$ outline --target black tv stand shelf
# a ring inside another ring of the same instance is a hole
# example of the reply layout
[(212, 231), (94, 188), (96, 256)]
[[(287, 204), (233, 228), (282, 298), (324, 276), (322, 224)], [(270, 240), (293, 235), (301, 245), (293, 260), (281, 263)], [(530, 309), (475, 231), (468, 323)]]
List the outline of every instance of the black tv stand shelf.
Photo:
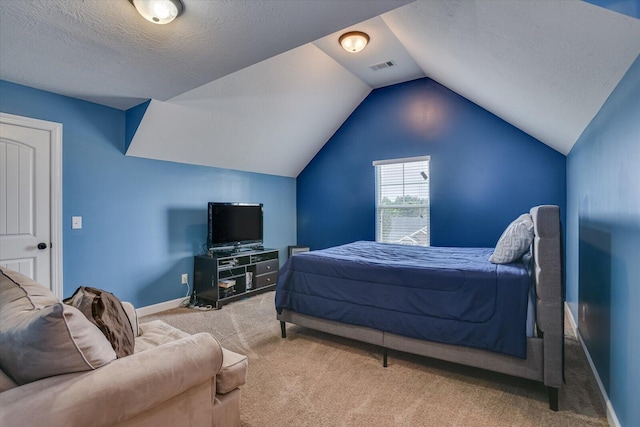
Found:
[(265, 292), (274, 289), (277, 281), (279, 266), (278, 249), (257, 249), (234, 251), (216, 251), (194, 257), (194, 285), (192, 297), (198, 304), (211, 305), (218, 309), (229, 303), (252, 295)]

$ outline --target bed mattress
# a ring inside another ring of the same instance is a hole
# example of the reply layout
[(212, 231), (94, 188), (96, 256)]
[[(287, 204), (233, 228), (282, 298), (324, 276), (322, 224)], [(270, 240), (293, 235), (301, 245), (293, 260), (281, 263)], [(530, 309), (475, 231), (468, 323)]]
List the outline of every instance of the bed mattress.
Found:
[(526, 358), (526, 325), (529, 284), (529, 272), (522, 262), (500, 265), (487, 262), (493, 248), (469, 248), (419, 247), (360, 241), (327, 249), (297, 254), (289, 259), (280, 271), (276, 292), (276, 309), (280, 312), (285, 309), (312, 316), (380, 330), (414, 338), (484, 349), (522, 358)]

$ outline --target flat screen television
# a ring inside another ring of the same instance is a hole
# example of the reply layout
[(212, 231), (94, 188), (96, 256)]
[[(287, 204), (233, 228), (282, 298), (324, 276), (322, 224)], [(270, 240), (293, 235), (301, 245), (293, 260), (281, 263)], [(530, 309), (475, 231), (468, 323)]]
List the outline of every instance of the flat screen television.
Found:
[(260, 246), (263, 242), (263, 204), (228, 203), (208, 202), (208, 237), (207, 242), (209, 250), (233, 248), (238, 249), (241, 247)]

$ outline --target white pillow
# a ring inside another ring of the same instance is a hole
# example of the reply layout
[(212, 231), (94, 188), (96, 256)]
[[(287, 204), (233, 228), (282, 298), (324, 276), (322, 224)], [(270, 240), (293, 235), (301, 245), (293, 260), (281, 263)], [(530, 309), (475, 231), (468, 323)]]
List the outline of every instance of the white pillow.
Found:
[(93, 324), (78, 310), (59, 301), (50, 290), (21, 274), (2, 268), (0, 274), (0, 338), (3, 347), (0, 353), (0, 365), (5, 373), (20, 385), (51, 376), (95, 369), (116, 359), (116, 355), (109, 342), (98, 328)]
[(521, 258), (529, 249), (534, 237), (534, 225), (531, 215), (527, 213), (521, 215), (507, 227), (500, 237), (492, 255), (490, 256), (489, 261), (495, 264), (505, 264), (513, 262)]

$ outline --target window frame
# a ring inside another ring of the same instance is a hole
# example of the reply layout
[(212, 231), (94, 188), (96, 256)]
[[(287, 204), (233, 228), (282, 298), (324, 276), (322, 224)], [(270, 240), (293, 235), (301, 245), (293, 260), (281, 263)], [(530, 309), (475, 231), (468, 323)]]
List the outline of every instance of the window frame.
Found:
[[(402, 158), (379, 160), (371, 162), (375, 170), (375, 236), (376, 242), (382, 242), (382, 225), (381, 212), (386, 209), (411, 209), (420, 208), (427, 209), (427, 223), (425, 227), (427, 228), (425, 244), (417, 244), (417, 246), (430, 246), (430, 233), (431, 229), (430, 218), (430, 166), (431, 156), (421, 156)], [(403, 190), (402, 192), (404, 197), (404, 188), (408, 185), (417, 185), (414, 183), (407, 184), (404, 172), (404, 166), (409, 163), (415, 163), (417, 162), (426, 162), (426, 178), (425, 178), (427, 189), (427, 200), (426, 204), (412, 204), (400, 205), (380, 206), (381, 194), (384, 184), (380, 183), (381, 178), (380, 173), (382, 169), (378, 168), (387, 165), (403, 165), (403, 171), (402, 182)], [(407, 244), (399, 241), (388, 243)]]

